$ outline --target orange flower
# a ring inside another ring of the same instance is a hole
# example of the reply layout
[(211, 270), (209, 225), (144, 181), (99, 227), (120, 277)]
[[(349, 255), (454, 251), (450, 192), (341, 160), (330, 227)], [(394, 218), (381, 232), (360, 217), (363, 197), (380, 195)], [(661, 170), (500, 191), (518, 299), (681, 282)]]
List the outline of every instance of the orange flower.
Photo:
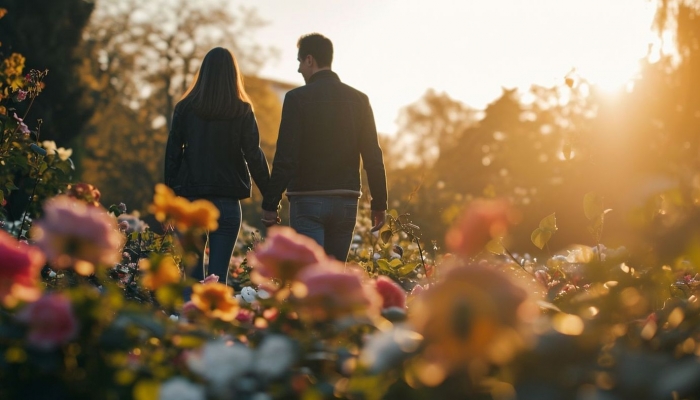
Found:
[(172, 221), (179, 230), (186, 230), (192, 228), (200, 228), (215, 231), (218, 227), (218, 220), (220, 213), (218, 209), (210, 202), (202, 199), (191, 202), (184, 198), (176, 196), (174, 192), (164, 184), (158, 184), (155, 189), (155, 193), (153, 202), (149, 209), (154, 213), (157, 220), (161, 222), (168, 221)]
[(146, 273), (145, 274), (142, 280), (142, 285), (150, 290), (156, 290), (161, 287), (167, 285), (180, 282), (181, 278), (180, 270), (172, 256), (165, 256), (156, 261), (156, 268), (152, 268), (151, 262), (146, 259), (139, 260), (139, 268)]
[(194, 306), (208, 316), (212, 318), (217, 318), (226, 321), (233, 321), (237, 316), (239, 307), (238, 303), (233, 296), (234, 293), (232, 288), (222, 283), (211, 283), (207, 284), (194, 284), (191, 300)]
[(500, 363), (508, 361), (514, 354), (522, 339), (518, 332), (522, 322), (519, 308), (527, 299), (526, 292), (493, 267), (474, 264), (455, 267), (445, 274), (444, 280), (419, 294), (411, 304), (409, 315), (411, 323), (425, 339), (426, 349), (423, 355), (431, 364), (439, 365), (446, 371), (451, 371), (468, 365), (473, 360), (477, 359), (485, 362)]

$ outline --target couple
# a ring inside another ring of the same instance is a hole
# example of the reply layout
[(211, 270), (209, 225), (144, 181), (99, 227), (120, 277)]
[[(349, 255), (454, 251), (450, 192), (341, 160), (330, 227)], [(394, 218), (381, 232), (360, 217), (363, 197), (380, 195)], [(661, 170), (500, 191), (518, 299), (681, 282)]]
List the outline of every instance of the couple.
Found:
[[(211, 201), (220, 211), (219, 228), (209, 234), (209, 273), (225, 278), (242, 219), (240, 201), (251, 196), (250, 175), (263, 195), (262, 220), (267, 227), (280, 223), (279, 205), (285, 189), (290, 203), (290, 225), (298, 232), (312, 238), (322, 246), (329, 255), (345, 262), (353, 235), (360, 194), (360, 158), (366, 171), (372, 198), (371, 202), (373, 230), (378, 230), (384, 224), (387, 205), (387, 186), (382, 152), (379, 146), (373, 113), (367, 96), (342, 82), (331, 69), (333, 50), (331, 40), (315, 32), (301, 37), (297, 43), (299, 70), (307, 85), (288, 92), (285, 96), (277, 146), (271, 175), (265, 157), (259, 146), (259, 134), (251, 102), (245, 91), (237, 63), (230, 51), (222, 48), (214, 48), (205, 56), (195, 81), (175, 107), (165, 155), (165, 183), (179, 195), (191, 200), (202, 198)], [(205, 278), (201, 256), (199, 263), (191, 276), (200, 281)]]

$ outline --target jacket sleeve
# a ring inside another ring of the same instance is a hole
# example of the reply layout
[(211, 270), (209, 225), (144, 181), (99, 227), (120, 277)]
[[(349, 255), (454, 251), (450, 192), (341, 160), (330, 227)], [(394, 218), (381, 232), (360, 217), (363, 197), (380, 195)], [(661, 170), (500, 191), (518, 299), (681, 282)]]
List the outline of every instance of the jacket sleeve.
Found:
[(288, 92), (285, 97), (282, 111), (282, 115), (276, 149), (270, 181), (264, 195), (262, 206), (263, 210), (273, 211), (277, 210), (283, 194), (297, 168), (298, 163), (299, 145), (299, 137), (301, 130), (301, 110), (298, 102), (294, 97), (293, 92)]
[(164, 163), (164, 180), (166, 185), (172, 188), (176, 184), (175, 180), (177, 176), (182, 163), (184, 138), (182, 134), (182, 119), (180, 114), (176, 108), (173, 115), (172, 123), (167, 142)]
[(387, 210), (388, 202), (387, 183), (382, 151), (379, 145), (378, 140), (376, 127), (372, 109), (368, 99), (366, 99), (366, 109), (361, 126), (360, 139), (360, 150), (363, 166), (367, 174), (368, 181), (371, 197), (371, 210)]
[(253, 111), (246, 116), (243, 126), (242, 138), (241, 139), (242, 151), (252, 177), (261, 193), (264, 194), (267, 188), (270, 178), (269, 167), (265, 156), (260, 146), (260, 138), (258, 126)]

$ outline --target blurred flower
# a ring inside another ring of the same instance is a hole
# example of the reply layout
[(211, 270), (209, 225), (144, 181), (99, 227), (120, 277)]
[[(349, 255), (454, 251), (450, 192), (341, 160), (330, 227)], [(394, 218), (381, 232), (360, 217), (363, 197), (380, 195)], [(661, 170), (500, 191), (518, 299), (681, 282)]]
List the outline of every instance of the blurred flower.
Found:
[[(67, 160), (72, 154), (72, 149), (66, 149), (62, 147), (58, 148), (56, 147), (56, 143), (53, 141), (42, 141), (42, 145), (46, 150), (48, 155), (53, 155), (57, 154), (59, 158), (63, 161)], [(82, 183), (77, 185), (87, 185), (92, 187), (92, 185)], [(98, 198), (99, 200), (99, 195)]]
[(233, 296), (233, 289), (225, 284), (219, 283), (210, 283), (208, 284), (196, 284), (193, 286), (192, 301), (193, 305), (209, 317), (216, 318), (226, 321), (233, 321), (238, 314), (239, 304)]
[(401, 325), (395, 325), (392, 329), (385, 331), (378, 331), (369, 336), (361, 351), (359, 359), (361, 363), (369, 368), (370, 373), (380, 373), (390, 368), (395, 366), (418, 350), (423, 338), (420, 334), (412, 331), (406, 327)]
[(301, 269), (309, 265), (325, 262), (328, 258), (322, 247), (309, 237), (299, 234), (292, 227), (276, 226), (268, 229), (268, 235), (265, 241), (257, 245), (255, 251), (249, 255), (250, 265), (254, 267), (251, 273), (251, 279), (254, 283), (263, 284), (271, 278), (279, 279), (283, 284), (293, 279)]
[(207, 380), (212, 390), (221, 398), (231, 398), (231, 386), (235, 384), (237, 379), (241, 377), (251, 370), (253, 365), (254, 360), (253, 351), (244, 345), (236, 344), (230, 346), (222, 341), (213, 341), (205, 344), (199, 351), (195, 352), (189, 353), (186, 359), (187, 366), (195, 373)]
[(84, 183), (78, 183), (69, 185), (67, 189), (66, 194), (70, 197), (83, 201), (89, 205), (94, 206), (100, 206), (99, 202), (101, 195), (100, 191), (94, 186), (90, 184)]
[(117, 221), (121, 224), (121, 223), (125, 222), (129, 225), (126, 229), (126, 233), (137, 232), (143, 232), (149, 227), (144, 221), (140, 219), (137, 212), (133, 212), (136, 214), (121, 214), (117, 217)]
[(24, 123), (22, 118), (18, 117), (16, 113), (13, 113), (14, 120), (15, 119), (18, 123), (18, 127), (19, 131), (25, 134), (29, 134), (31, 132), (30, 131), (27, 125)]
[(116, 226), (116, 220), (100, 207), (92, 207), (83, 202), (64, 195), (60, 195), (45, 201), (43, 217), (32, 225), (31, 235), (35, 240), (37, 245), (42, 249), (53, 266), (60, 269), (72, 267), (80, 274), (87, 275), (93, 272), (95, 264), (113, 264), (120, 260), (120, 249), (123, 239)]
[(28, 92), (21, 89), (19, 89), (16, 94), (16, 99), (19, 103), (20, 102), (25, 100)]
[(376, 289), (382, 299), (382, 304), (381, 308), (385, 309), (394, 307), (403, 310), (406, 305), (406, 294), (402, 287), (397, 284), (397, 283), (387, 276), (381, 275), (376, 279), (375, 284)]
[(142, 281), (143, 286), (150, 290), (154, 291), (163, 286), (180, 282), (182, 280), (180, 270), (173, 257), (169, 255), (156, 257), (155, 267), (153, 267), (152, 262), (147, 259), (143, 259), (139, 260), (139, 268), (144, 274)]
[(125, 213), (127, 211), (127, 207), (125, 203), (121, 202), (120, 202), (117, 207), (121, 213)]
[(512, 209), (507, 201), (503, 199), (475, 199), (469, 203), (466, 209), (455, 225), (446, 233), (446, 244), (451, 251), (468, 256), (474, 255), (481, 251), (488, 242), (496, 238), (507, 235), (509, 225), (517, 223), (520, 216)]
[(11, 235), (0, 229), (0, 302), (7, 307), (14, 307), (19, 300), (26, 301), (34, 301), (39, 298), (41, 293), (38, 287), (38, 279), (40, 271), (45, 262), (45, 258), (39, 249), (17, 241)]
[(28, 325), (29, 329), (27, 338), (27, 342), (32, 346), (41, 349), (48, 350), (60, 345), (66, 343), (76, 335), (78, 330), (78, 322), (73, 312), (69, 299), (62, 294), (52, 293), (45, 295), (35, 302), (29, 304), (18, 313), (17, 318), (20, 321)]
[(350, 315), (365, 313), (370, 307), (372, 303), (369, 295), (358, 274), (343, 272), (344, 264), (333, 260), (327, 262), (306, 267), (298, 274), (298, 279), (304, 286), (306, 293), (296, 293), (296, 300), (300, 306), (300, 314), (314, 321), (323, 321)]
[(296, 357), (294, 344), (290, 339), (283, 335), (270, 335), (265, 337), (255, 353), (254, 371), (260, 376), (268, 380), (273, 380), (280, 377), (286, 373), (294, 362)]
[(196, 384), (181, 376), (176, 376), (167, 380), (160, 386), (158, 398), (164, 400), (206, 400), (206, 392), (203, 386)]
[(199, 282), (203, 284), (208, 284), (215, 283), (219, 282), (219, 276), (214, 274), (210, 274), (202, 280)]
[(199, 228), (214, 231), (218, 228), (218, 219), (220, 215), (219, 211), (211, 202), (201, 199), (191, 202), (184, 198), (176, 196), (170, 188), (163, 184), (157, 184), (155, 190), (153, 202), (149, 209), (154, 213), (157, 220), (161, 222), (172, 221), (178, 229), (182, 231), (193, 228)]
[(515, 355), (516, 348), (524, 342), (517, 333), (522, 321), (522, 310), (531, 310), (528, 308), (518, 309), (528, 299), (525, 290), (511, 282), (508, 277), (489, 266), (475, 264), (455, 267), (445, 274), (444, 279), (422, 293), (412, 302), (409, 317), (410, 322), (425, 339), (426, 348), (423, 354), (432, 364), (441, 365), (444, 370), (448, 371), (467, 366), (474, 359), (500, 364), (505, 362)]

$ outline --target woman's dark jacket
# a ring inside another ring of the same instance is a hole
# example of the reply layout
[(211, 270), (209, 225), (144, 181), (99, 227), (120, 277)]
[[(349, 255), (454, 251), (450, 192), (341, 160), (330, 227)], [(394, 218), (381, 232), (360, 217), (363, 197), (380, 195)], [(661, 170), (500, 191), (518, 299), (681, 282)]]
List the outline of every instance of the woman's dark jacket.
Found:
[(185, 197), (228, 197), (242, 199), (251, 197), (251, 174), (260, 191), (264, 193), (269, 180), (269, 166), (259, 145), (260, 141), (257, 123), (252, 110), (239, 117), (224, 119), (205, 119), (198, 117), (185, 100), (176, 105), (166, 148), (164, 178), (166, 185), (172, 188), (177, 195)]

